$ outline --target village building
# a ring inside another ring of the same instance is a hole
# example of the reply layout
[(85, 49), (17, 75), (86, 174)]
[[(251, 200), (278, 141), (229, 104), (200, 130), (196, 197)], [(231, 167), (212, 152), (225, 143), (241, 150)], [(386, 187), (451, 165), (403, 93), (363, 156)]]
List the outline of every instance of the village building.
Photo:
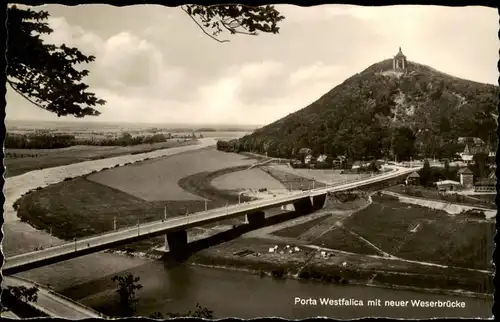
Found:
[(474, 173), (467, 167), (460, 169), (457, 173), (458, 177), (459, 175), (460, 184), (467, 188), (471, 188), (473, 186), (474, 178)]
[(393, 61), (393, 70), (397, 72), (401, 72), (406, 73), (407, 71), (407, 61), (406, 57), (402, 52), (401, 47), (399, 47), (399, 49), (398, 53), (394, 56)]
[(464, 150), (461, 154), (463, 160), (463, 156), (473, 156), (476, 154), (481, 153), (485, 153), (489, 155), (496, 153), (492, 151), (496, 150), (491, 148), (490, 144), (486, 144), (482, 139), (475, 137), (459, 137), (458, 139), (458, 143), (461, 144), (465, 144)]
[(412, 172), (406, 179), (405, 181), (406, 185), (418, 185), (420, 180), (420, 177), (418, 173), (414, 172)]
[(496, 179), (488, 177), (489, 178), (482, 178), (476, 181), (474, 185), (474, 191), (477, 192), (496, 192)]
[(463, 185), (459, 182), (451, 180), (442, 180), (444, 181), (439, 181), (435, 183), (439, 192), (456, 191), (458, 191), (462, 189)]

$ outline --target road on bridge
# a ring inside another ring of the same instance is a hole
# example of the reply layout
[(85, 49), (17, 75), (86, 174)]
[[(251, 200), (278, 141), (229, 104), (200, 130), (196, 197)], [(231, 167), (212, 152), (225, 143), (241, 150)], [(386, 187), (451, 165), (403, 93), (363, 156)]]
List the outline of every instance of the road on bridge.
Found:
[(7, 258), (2, 270), (4, 275), (9, 275), (73, 258), (100, 251), (109, 248), (139, 240), (157, 236), (170, 231), (182, 230), (201, 225), (234, 217), (245, 215), (249, 213), (290, 204), (297, 200), (308, 197), (312, 197), (330, 192), (341, 191), (355, 188), (372, 183), (385, 180), (418, 170), (418, 168), (409, 168), (393, 167), (392, 171), (358, 181), (336, 186), (325, 187), (307, 191), (293, 192), (283, 195), (210, 210), (160, 221), (151, 222), (83, 239), (44, 249), (18, 255)]

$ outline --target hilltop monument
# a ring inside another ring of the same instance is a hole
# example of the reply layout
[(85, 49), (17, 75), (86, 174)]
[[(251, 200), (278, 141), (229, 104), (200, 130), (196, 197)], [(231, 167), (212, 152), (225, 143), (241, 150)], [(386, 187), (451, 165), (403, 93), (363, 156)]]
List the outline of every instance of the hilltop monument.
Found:
[(397, 72), (402, 72), (405, 74), (406, 74), (407, 68), (407, 61), (406, 57), (402, 52), (401, 47), (399, 47), (399, 52), (394, 56), (393, 61), (393, 70)]

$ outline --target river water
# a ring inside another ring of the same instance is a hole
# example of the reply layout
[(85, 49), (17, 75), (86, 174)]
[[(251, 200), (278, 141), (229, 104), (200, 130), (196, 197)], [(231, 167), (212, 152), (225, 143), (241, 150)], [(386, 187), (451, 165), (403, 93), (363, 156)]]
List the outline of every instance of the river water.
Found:
[[(115, 289), (111, 281), (112, 276), (126, 271), (140, 277), (143, 287), (138, 293), (138, 314), (146, 316), (154, 312), (183, 312), (194, 309), (197, 302), (212, 310), (217, 318), (230, 317), (249, 318), (267, 316), (298, 318), (325, 316), (342, 319), (366, 317), (419, 318), (445, 317), (491, 318), (492, 300), (478, 299), (350, 285), (335, 285), (293, 280), (277, 280), (241, 272), (211, 268), (182, 265), (175, 268), (168, 268), (160, 261), (108, 253), (98, 253), (25, 272), (20, 275), (50, 287), (96, 309), (105, 309), (116, 301)], [(151, 157), (173, 154), (212, 145), (213, 139), (203, 139), (200, 145), (179, 147), (142, 154), (122, 156), (47, 169), (33, 171), (23, 175), (6, 179), (4, 190), (6, 201), (4, 208), (4, 233), (3, 250), (7, 256), (32, 250), (34, 246), (56, 241), (47, 233), (38, 231), (18, 219), (11, 205), (23, 193), (39, 186), (44, 186), (58, 182), (67, 177), (79, 176), (103, 168)], [(408, 303), (407, 307), (384, 307), (385, 300), (442, 300), (456, 300), (465, 302), (465, 308), (417, 308)], [(320, 298), (363, 300), (364, 306), (324, 306), (318, 303)], [(295, 297), (305, 299), (317, 299), (317, 305), (306, 305), (294, 304)], [(367, 301), (381, 299), (381, 307), (367, 306)]]

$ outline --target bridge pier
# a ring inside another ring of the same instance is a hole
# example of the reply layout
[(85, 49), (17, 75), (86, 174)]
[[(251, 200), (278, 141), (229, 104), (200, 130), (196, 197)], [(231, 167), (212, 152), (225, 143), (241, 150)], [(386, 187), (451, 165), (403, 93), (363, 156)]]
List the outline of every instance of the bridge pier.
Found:
[(314, 210), (318, 210), (323, 208), (326, 200), (327, 195), (326, 193), (320, 195), (312, 196), (311, 199), (312, 206)]
[(261, 211), (257, 211), (255, 212), (254, 212), (246, 214), (246, 223), (247, 223), (253, 226), (257, 226), (263, 224), (265, 221), (265, 212)]
[(303, 215), (305, 215), (313, 212), (314, 210), (313, 204), (311, 199), (309, 196), (295, 201), (293, 204), (295, 211)]
[(181, 230), (179, 231), (166, 232), (165, 236), (166, 246), (168, 245), (170, 255), (171, 255), (174, 260), (181, 261), (188, 258), (188, 245), (187, 230)]

